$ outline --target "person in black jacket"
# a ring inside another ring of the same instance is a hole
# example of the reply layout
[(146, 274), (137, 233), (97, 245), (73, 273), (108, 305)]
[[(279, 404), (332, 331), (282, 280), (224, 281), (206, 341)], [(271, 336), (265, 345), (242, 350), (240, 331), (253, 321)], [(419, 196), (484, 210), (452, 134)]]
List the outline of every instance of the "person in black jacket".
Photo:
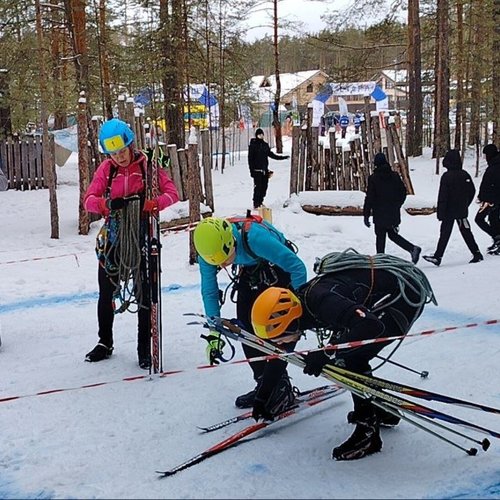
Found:
[(279, 160), (285, 160), (291, 158), (287, 155), (278, 155), (272, 152), (268, 144), (264, 139), (264, 133), (262, 129), (258, 128), (255, 133), (255, 138), (251, 138), (248, 151), (248, 162), (251, 176), (254, 180), (253, 201), (254, 208), (258, 208), (262, 205), (267, 192), (268, 182), (273, 172), (268, 168), (269, 164), (268, 158)]
[(413, 244), (398, 234), (398, 227), (401, 221), (400, 210), (406, 198), (407, 192), (405, 186), (398, 173), (392, 170), (383, 153), (377, 153), (374, 159), (375, 170), (368, 180), (368, 185), (363, 210), (365, 227), (370, 227), (370, 215), (372, 215), (375, 228), (377, 253), (385, 253), (386, 237), (410, 253), (412, 262), (416, 264), (420, 256), (421, 248)]
[(440, 264), (453, 229), (454, 222), (457, 222), (460, 232), (467, 246), (473, 255), (469, 263), (476, 263), (482, 261), (483, 257), (475, 240), (468, 219), (468, 208), (475, 196), (475, 187), (470, 175), (462, 169), (462, 162), (459, 150), (448, 150), (443, 159), (443, 167), (448, 170), (441, 176), (437, 205), (437, 218), (441, 221), (440, 234), (436, 250), (433, 255), (423, 256), (425, 260), (439, 266)]
[(493, 243), (487, 250), (489, 254), (500, 254), (500, 154), (495, 144), (488, 144), (483, 149), (483, 154), (485, 155), (488, 166), (483, 176), (479, 189), (478, 200), (480, 207), (475, 217), (475, 222), (481, 229), (492, 237)]
[[(364, 263), (347, 268), (343, 265), (339, 271), (328, 272), (312, 279), (293, 292), (289, 289), (270, 287), (260, 294), (252, 307), (252, 323), (255, 333), (261, 338), (277, 344), (288, 352), (294, 349), (304, 330), (315, 329), (330, 333), (329, 344), (340, 344), (371, 339), (405, 335), (421, 314), (426, 304), (432, 301), (437, 304), (431, 287), (422, 271), (409, 262), (394, 257), (387, 269), (370, 264), (370, 256), (357, 254)], [(354, 410), (348, 413), (347, 422), (356, 424), (356, 428), (349, 439), (332, 450), (332, 458), (336, 460), (350, 460), (362, 458), (381, 450), (380, 427), (393, 427), (399, 423), (400, 417), (372, 404), (368, 399), (352, 393)], [(319, 376), (326, 364), (330, 364), (355, 372), (370, 375), (372, 371), (370, 361), (385, 347), (392, 342), (391, 341), (374, 343), (338, 350), (314, 350), (305, 355), (304, 374)], [(267, 413), (265, 402), (275, 382), (269, 379), (266, 373), (255, 398), (252, 416), (256, 419), (274, 417)], [(343, 257), (339, 252), (338, 260)]]

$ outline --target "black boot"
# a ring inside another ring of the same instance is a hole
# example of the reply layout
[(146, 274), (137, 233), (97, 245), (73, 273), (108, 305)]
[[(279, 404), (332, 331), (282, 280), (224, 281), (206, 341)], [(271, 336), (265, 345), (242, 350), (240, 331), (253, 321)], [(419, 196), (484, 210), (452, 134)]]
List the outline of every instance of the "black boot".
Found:
[(92, 362), (97, 362), (106, 359), (110, 357), (113, 351), (113, 347), (109, 347), (102, 343), (98, 343), (91, 351), (86, 354), (85, 361)]
[(437, 257), (433, 255), (424, 255), (423, 258), (425, 260), (432, 263), (437, 266), (440, 266), (441, 262), (441, 257)]
[(151, 365), (151, 360), (150, 345), (144, 345), (140, 344), (137, 351), (138, 353), (138, 363), (140, 368), (143, 369), (150, 369)]
[(235, 402), (235, 406), (238, 408), (244, 409), (248, 408), (252, 408), (254, 403), (255, 397), (259, 384), (261, 377), (257, 380), (257, 384), (255, 388), (247, 393), (241, 395), (236, 398)]
[(298, 390), (292, 386), (290, 379), (287, 373), (284, 373), (279, 380), (265, 404), (266, 409), (269, 414), (273, 416), (277, 415), (285, 411), (294, 404)]
[(421, 253), (421, 247), (415, 245), (413, 248), (413, 250), (411, 252), (411, 259), (413, 264), (417, 264)]
[(479, 252), (477, 252), (473, 254), (473, 258), (468, 262), (470, 263), (477, 263), (483, 260), (483, 255)]
[[(392, 428), (396, 426), (401, 422), (401, 418), (378, 407), (375, 407), (375, 413), (378, 419), (380, 427)], [(347, 422), (351, 424), (357, 424), (359, 420), (357, 417), (355, 410), (348, 412), (347, 417)]]
[(358, 420), (356, 427), (352, 435), (343, 443), (332, 450), (332, 458), (339, 461), (360, 459), (366, 456), (380, 451), (382, 447), (382, 443), (379, 430), (379, 425), (377, 417), (374, 414), (369, 417), (362, 420)]

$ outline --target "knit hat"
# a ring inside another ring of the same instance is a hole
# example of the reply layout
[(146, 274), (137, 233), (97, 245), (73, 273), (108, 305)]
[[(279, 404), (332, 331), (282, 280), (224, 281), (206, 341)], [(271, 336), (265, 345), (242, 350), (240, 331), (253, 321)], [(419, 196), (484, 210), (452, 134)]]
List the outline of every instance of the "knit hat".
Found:
[(378, 167), (383, 165), (388, 164), (386, 157), (384, 153), (377, 153), (374, 158), (374, 163), (375, 167)]
[(262, 128), (257, 128), (255, 132), (255, 135), (256, 137), (260, 135), (264, 135), (264, 132)]
[(482, 152), (486, 157), (487, 161), (491, 160), (492, 158), (498, 154), (498, 150), (495, 144), (489, 144), (485, 146), (484, 147)]

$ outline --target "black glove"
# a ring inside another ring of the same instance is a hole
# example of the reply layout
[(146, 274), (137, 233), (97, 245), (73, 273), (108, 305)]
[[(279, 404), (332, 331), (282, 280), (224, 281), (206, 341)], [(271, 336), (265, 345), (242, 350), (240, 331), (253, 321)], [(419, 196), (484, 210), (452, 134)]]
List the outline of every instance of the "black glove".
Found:
[(119, 210), (123, 209), (126, 203), (124, 198), (120, 197), (121, 198), (108, 199), (106, 203), (107, 207), (111, 210)]
[(272, 414), (266, 409), (266, 400), (261, 399), (256, 397), (254, 401), (252, 413), (252, 417), (257, 421), (260, 419), (269, 420), (273, 420), (274, 418)]
[(364, 219), (364, 225), (368, 228), (372, 227), (371, 226), (369, 216), (365, 216)]
[(324, 350), (310, 351), (304, 358), (305, 364), (303, 371), (304, 374), (313, 375), (316, 377), (320, 376), (322, 370), (325, 365), (331, 361), (331, 360), (327, 355)]
[(291, 157), (288, 155), (284, 155), (283, 158), (285, 160), (287, 160)]

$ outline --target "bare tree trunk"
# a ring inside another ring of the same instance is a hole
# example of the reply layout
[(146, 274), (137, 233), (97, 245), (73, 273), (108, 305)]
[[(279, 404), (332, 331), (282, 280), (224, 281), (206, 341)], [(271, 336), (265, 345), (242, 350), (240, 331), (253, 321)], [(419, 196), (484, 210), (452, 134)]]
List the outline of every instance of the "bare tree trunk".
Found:
[(51, 228), (51, 238), (55, 239), (59, 239), (59, 229), (58, 208), (56, 191), (55, 172), (55, 164), (51, 154), (49, 146), (48, 123), (48, 101), (49, 97), (47, 81), (47, 77), (46, 58), (44, 46), (44, 39), (42, 27), (40, 0), (35, 0), (36, 20), (36, 27), (38, 47), (39, 87), (40, 85), (40, 118), (42, 126), (43, 162), (43, 168), (44, 174), (47, 178), (47, 183), (49, 191), (50, 218)]
[(493, 142), (500, 148), (500, 68), (500, 0), (494, 0), (493, 9), (494, 28), (492, 50), (492, 61), (493, 73), (492, 78), (493, 108), (492, 112), (493, 128)]
[[(468, 144), (470, 146), (480, 143), (480, 117), (481, 95), (481, 82), (483, 74), (483, 68), (479, 54), (477, 54), (471, 58), (471, 98), (470, 105), (471, 109), (470, 128)], [(484, 34), (479, 26), (479, 14), (478, 9), (483, 7), (476, 4), (471, 5), (472, 12), (471, 15), (472, 26), (473, 31), (472, 33), (473, 47), (479, 47), (481, 38)]]
[[(456, 56), (457, 60), (456, 69), (457, 67), (456, 78), (457, 82), (456, 99), (455, 135), (454, 142), (454, 149), (460, 149), (462, 144), (462, 121), (465, 117), (464, 92), (463, 86), (464, 74), (464, 51), (463, 0), (456, 0), (457, 26), (457, 52)], [(462, 150), (462, 155), (465, 153)]]
[(113, 116), (111, 97), (111, 84), (108, 45), (108, 35), (106, 23), (106, 0), (99, 0), (99, 8), (98, 21), (100, 38), (99, 49), (99, 57), (101, 70), (102, 82), (101, 80), (104, 112), (106, 119), (111, 119)]
[(183, 107), (182, 84), (179, 76), (183, 74), (180, 65), (182, 45), (182, 0), (171, 0), (171, 9), (169, 13), (169, 4), (168, 0), (160, 0), (160, 41), (162, 49), (163, 65), (162, 85), (163, 89), (166, 124), (166, 133), (167, 143), (174, 143), (180, 148), (184, 147), (185, 143), (183, 117)]
[(220, 110), (219, 125), (219, 129), (221, 133), (222, 148), (221, 165), (221, 173), (224, 172), (226, 156), (225, 118), (225, 59), (224, 36), (223, 21), (222, 6), (223, 2), (220, 0), (219, 5), (219, 55), (220, 73), (219, 77), (221, 93), (219, 102)]
[(52, 83), (54, 103), (54, 129), (59, 130), (67, 127), (67, 111), (64, 96), (64, 92), (62, 88), (61, 69), (61, 42), (64, 36), (64, 31), (62, 25), (61, 13), (58, 8), (57, 0), (50, 0), (50, 4), (54, 6), (51, 10), (51, 16), (52, 26), (50, 35), (52, 74)]
[(449, 116), (449, 70), (448, 19), (448, 14), (449, 0), (438, 0), (437, 5), (436, 57), (435, 72), (435, 119), (434, 142), (434, 150), (433, 154), (436, 159), (436, 174), (439, 174), (439, 159), (450, 147)]
[(274, 55), (275, 67), (276, 91), (274, 99), (273, 116), (273, 125), (275, 133), (276, 145), (277, 153), (281, 154), (283, 150), (282, 133), (280, 119), (280, 110), (279, 110), (281, 94), (281, 86), (279, 64), (278, 25), (278, 0), (274, 0), (274, 14), (273, 18), (274, 30)]
[(408, 54), (409, 58), (408, 65), (409, 105), (406, 133), (406, 156), (422, 156), (423, 127), (423, 106), (422, 93), (421, 70), (421, 42), (419, 12), (419, 0), (409, 0), (408, 5)]

